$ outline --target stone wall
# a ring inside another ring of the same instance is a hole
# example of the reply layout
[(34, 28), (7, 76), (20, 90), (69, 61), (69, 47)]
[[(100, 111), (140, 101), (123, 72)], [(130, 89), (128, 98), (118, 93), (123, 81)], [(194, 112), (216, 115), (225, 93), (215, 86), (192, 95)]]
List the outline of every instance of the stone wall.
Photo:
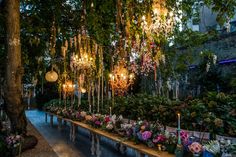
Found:
[(204, 50), (209, 50), (215, 53), (217, 56), (218, 61), (222, 60), (231, 59), (236, 59), (236, 32), (232, 32), (232, 33), (225, 34), (220, 36), (220, 37), (214, 39), (206, 42), (206, 43), (201, 46), (195, 49), (194, 54), (193, 54), (196, 58), (193, 63), (193, 64), (197, 64), (199, 61), (199, 53)]

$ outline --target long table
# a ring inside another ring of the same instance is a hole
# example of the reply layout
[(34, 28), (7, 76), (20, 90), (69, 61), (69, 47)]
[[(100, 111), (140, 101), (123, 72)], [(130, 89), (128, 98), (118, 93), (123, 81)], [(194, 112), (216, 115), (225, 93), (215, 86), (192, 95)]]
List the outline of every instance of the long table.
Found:
[(66, 123), (68, 122), (70, 125), (70, 140), (75, 141), (77, 127), (80, 127), (85, 129), (89, 131), (91, 135), (92, 139), (91, 144), (91, 154), (94, 155), (96, 154), (97, 157), (101, 157), (100, 142), (100, 138), (98, 137), (105, 137), (115, 142), (119, 143), (120, 148), (120, 152), (124, 150), (124, 147), (128, 147), (134, 149), (136, 152), (136, 156), (139, 157), (143, 157), (146, 155), (153, 157), (173, 157), (175, 156), (164, 151), (159, 151), (156, 149), (150, 148), (143, 144), (136, 144), (133, 142), (129, 140), (125, 140), (120, 136), (116, 134), (112, 133), (106, 132), (102, 130), (94, 128), (89, 125), (82, 122), (74, 121), (70, 119), (64, 118), (58, 115), (49, 112), (45, 112), (45, 119), (46, 123), (48, 120), (48, 116), (50, 116), (50, 125), (53, 126), (53, 117), (57, 117), (58, 123), (58, 130), (62, 129), (62, 120)]

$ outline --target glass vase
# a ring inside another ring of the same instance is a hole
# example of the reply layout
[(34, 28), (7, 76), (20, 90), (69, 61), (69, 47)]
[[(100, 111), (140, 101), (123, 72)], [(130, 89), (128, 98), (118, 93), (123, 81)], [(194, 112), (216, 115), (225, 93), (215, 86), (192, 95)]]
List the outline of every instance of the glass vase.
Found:
[(203, 153), (203, 157), (213, 157), (215, 156), (211, 153), (207, 151), (204, 151)]

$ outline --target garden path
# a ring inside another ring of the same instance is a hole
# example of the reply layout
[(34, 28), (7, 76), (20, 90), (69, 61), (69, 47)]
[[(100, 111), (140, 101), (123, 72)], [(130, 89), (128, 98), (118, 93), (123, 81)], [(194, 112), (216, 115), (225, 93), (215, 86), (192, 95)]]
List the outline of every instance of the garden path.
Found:
[[(87, 130), (78, 128), (78, 133), (76, 138), (75, 143), (71, 142), (69, 138), (69, 126), (65, 126), (60, 132), (57, 128), (57, 121), (55, 117), (54, 120), (54, 125), (55, 126), (51, 127), (50, 124), (45, 122), (45, 114), (43, 111), (35, 110), (30, 110), (26, 111), (26, 116), (39, 132), (46, 140), (55, 152), (57, 153), (58, 157), (96, 157), (92, 155), (91, 155), (90, 151), (91, 143), (89, 139), (89, 133)], [(122, 154), (118, 152), (115, 148), (115, 143), (107, 139), (103, 138), (102, 137), (101, 144), (101, 150), (102, 152), (101, 157), (129, 157), (134, 156), (135, 153), (134, 150), (130, 149), (127, 150), (126, 154)]]

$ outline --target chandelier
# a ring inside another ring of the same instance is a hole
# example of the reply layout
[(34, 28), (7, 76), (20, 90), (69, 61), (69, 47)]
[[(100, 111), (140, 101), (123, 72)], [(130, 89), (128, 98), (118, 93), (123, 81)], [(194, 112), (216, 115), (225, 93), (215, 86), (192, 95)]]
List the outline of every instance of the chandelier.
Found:
[(66, 93), (73, 93), (75, 89), (75, 86), (71, 80), (69, 80), (65, 81), (65, 82), (62, 86), (63, 92)]
[(153, 33), (159, 36), (159, 35), (163, 35), (166, 36), (173, 31), (174, 21), (173, 11), (168, 11), (168, 10), (165, 6), (165, 0), (154, 0), (152, 6), (152, 12), (147, 15), (142, 17), (142, 21), (141, 25), (143, 30), (146, 34), (150, 35)]
[(124, 95), (124, 94), (128, 89), (128, 87), (134, 83), (134, 74), (129, 74), (128, 70), (125, 67), (124, 61), (120, 61), (114, 68), (113, 72), (110, 74), (109, 75), (109, 82), (113, 91), (117, 92), (118, 95)]
[(76, 54), (77, 55), (73, 54), (71, 60), (71, 66), (73, 67), (72, 69), (76, 68), (74, 69), (79, 70), (86, 70), (94, 68), (95, 64), (95, 60), (93, 58), (90, 54), (86, 52), (82, 52), (80, 55), (80, 57)]

